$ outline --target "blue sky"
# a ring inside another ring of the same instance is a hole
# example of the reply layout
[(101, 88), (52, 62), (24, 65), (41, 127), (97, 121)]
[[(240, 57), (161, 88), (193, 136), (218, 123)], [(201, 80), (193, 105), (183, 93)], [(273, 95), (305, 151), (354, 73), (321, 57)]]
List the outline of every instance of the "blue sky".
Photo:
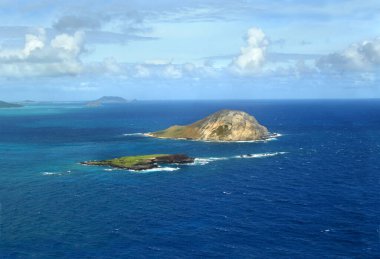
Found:
[(116, 95), (131, 99), (221, 99), (338, 98), (379, 98), (380, 34), (380, 5), (379, 1), (337, 0), (306, 1), (294, 0), (236, 0), (230, 1), (216, 0), (98, 1), (63, 1), (41, 0), (30, 1), (0, 0), (0, 77), (1, 99), (8, 100), (34, 99), (39, 100), (88, 100), (104, 95)]

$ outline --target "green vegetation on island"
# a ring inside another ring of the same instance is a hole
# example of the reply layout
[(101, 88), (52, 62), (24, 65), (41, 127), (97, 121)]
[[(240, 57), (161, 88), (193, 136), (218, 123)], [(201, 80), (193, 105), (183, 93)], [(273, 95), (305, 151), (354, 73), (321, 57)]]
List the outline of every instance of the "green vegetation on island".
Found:
[(128, 156), (106, 160), (96, 161), (89, 161), (81, 162), (81, 164), (89, 165), (102, 166), (107, 166), (124, 169), (140, 171), (138, 170), (144, 170), (156, 168), (161, 164), (172, 164), (174, 163), (179, 164), (190, 163), (194, 162), (194, 159), (186, 155), (180, 154), (176, 154), (172, 155), (168, 154), (151, 154), (153, 155)]

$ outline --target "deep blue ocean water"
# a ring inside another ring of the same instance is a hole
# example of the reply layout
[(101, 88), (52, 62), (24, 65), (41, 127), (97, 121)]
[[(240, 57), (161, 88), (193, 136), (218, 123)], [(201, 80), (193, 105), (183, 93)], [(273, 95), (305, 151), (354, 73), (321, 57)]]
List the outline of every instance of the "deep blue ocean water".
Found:
[[(380, 258), (380, 100), (343, 100), (309, 101), (203, 101), (141, 102), (96, 108), (85, 108), (80, 104), (57, 104), (29, 106), (25, 108), (0, 110), (0, 258), (159, 258), (223, 257), (228, 258)], [(153, 131), (165, 128), (173, 124), (188, 124), (222, 108), (245, 110), (252, 114), (271, 131), (283, 134), (277, 140), (255, 143), (210, 143), (189, 141), (156, 139), (127, 134)], [(79, 165), (80, 161), (150, 153), (184, 153), (201, 159), (196, 165), (182, 166), (178, 170), (140, 173)], [(256, 154), (254, 158), (234, 158), (245, 154)]]

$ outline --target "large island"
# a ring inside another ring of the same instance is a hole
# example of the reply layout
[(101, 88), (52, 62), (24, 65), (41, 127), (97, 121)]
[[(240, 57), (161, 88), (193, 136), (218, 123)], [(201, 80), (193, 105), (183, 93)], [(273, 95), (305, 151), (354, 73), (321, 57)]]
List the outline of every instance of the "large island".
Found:
[(254, 117), (243, 111), (231, 110), (222, 110), (192, 124), (184, 126), (180, 126), (176, 125), (164, 130), (145, 134), (147, 136), (160, 138), (181, 139), (199, 140), (208, 141), (246, 141), (263, 140), (269, 137), (269, 133), (266, 127), (260, 125)]
[(123, 169), (138, 171), (156, 168), (163, 164), (183, 164), (190, 163), (194, 162), (194, 158), (189, 157), (183, 154), (152, 154), (154, 155), (131, 156), (127, 156), (108, 160), (94, 161), (89, 161), (81, 162), (81, 164), (88, 165), (102, 166), (106, 166), (118, 168)]

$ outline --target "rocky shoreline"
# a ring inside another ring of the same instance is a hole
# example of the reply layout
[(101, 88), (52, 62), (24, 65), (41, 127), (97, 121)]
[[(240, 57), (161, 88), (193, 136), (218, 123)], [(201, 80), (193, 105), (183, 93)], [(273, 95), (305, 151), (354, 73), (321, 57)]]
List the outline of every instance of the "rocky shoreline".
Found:
[(204, 140), (200, 139), (184, 138), (165, 137), (161, 136), (156, 136), (150, 132), (146, 133), (138, 133), (141, 135), (145, 137), (150, 137), (159, 139), (163, 139), (182, 140), (193, 141), (202, 142), (206, 142), (225, 143), (247, 143), (264, 142), (272, 140), (282, 136), (282, 134), (278, 133), (268, 133), (268, 135), (259, 139), (253, 140), (236, 140), (232, 141), (222, 140)]
[(80, 163), (84, 165), (97, 166), (108, 166), (116, 168), (137, 171), (147, 170), (151, 169), (158, 168), (163, 164), (186, 164), (194, 162), (194, 158), (188, 156), (183, 154), (161, 154), (157, 155), (132, 156), (110, 159), (111, 160), (90, 161), (85, 161)]

